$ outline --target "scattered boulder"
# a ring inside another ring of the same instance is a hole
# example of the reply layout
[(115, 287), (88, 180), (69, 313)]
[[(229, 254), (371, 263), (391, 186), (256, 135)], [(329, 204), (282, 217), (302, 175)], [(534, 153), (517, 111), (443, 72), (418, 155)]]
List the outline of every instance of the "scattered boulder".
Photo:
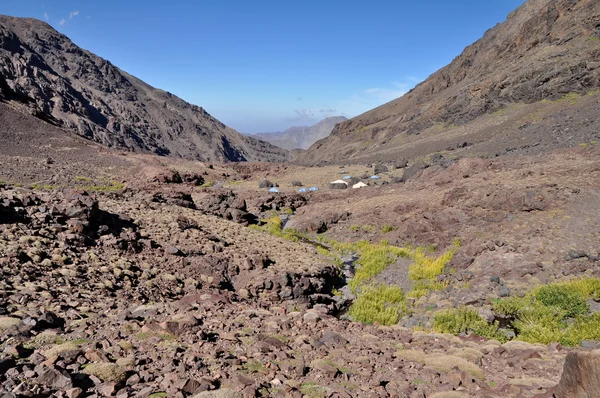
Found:
[(404, 170), (403, 174), (401, 178), (401, 182), (406, 182), (412, 179), (416, 179), (417, 178), (422, 174), (423, 170), (427, 168), (429, 166), (428, 165), (422, 162), (416, 162), (410, 166), (404, 169)]
[(376, 163), (373, 167), (373, 174), (376, 175), (389, 172), (389, 171), (388, 167), (381, 163)]
[(260, 189), (268, 188), (272, 188), (278, 186), (278, 185), (270, 181), (265, 179), (265, 180), (260, 181), (258, 185)]

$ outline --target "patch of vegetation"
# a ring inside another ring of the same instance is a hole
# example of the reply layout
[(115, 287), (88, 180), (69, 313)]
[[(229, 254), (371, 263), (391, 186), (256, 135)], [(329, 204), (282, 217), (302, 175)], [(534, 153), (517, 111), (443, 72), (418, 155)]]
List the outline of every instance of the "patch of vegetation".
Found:
[(126, 370), (116, 364), (112, 363), (91, 363), (86, 366), (83, 370), (84, 374), (96, 376), (101, 380), (105, 382), (114, 382), (119, 383), (124, 381), (126, 377)]
[(383, 243), (375, 244), (365, 241), (360, 241), (355, 244), (355, 249), (360, 252), (360, 258), (355, 262), (359, 265), (354, 276), (350, 281), (349, 286), (355, 293), (360, 285), (384, 271), (387, 267), (395, 262), (398, 257), (410, 257), (410, 250), (393, 246)]
[(375, 231), (375, 227), (370, 225), (360, 225), (354, 224), (349, 227), (350, 231), (355, 232), (361, 232), (359, 231), (366, 232), (373, 232)]
[(98, 183), (89, 184), (85, 185), (79, 185), (76, 187), (89, 192), (113, 192), (122, 190), (126, 187), (124, 183), (112, 180), (105, 179), (101, 179)]
[(357, 133), (360, 134), (364, 133), (367, 129), (367, 127), (366, 126), (362, 126), (358, 129)]
[(491, 114), (492, 117), (499, 118), (506, 115), (507, 111), (507, 109), (505, 108), (501, 108), (495, 111)]
[(325, 256), (331, 256), (332, 254), (333, 253), (325, 248), (321, 247), (317, 247), (316, 250), (318, 254)]
[(140, 340), (147, 340), (153, 337), (158, 337), (162, 341), (172, 341), (177, 339), (174, 335), (167, 333), (161, 333), (145, 332), (141, 332), (136, 335), (136, 337)]
[(548, 344), (554, 342), (558, 342), (566, 346), (578, 346), (582, 340), (600, 340), (600, 313), (590, 314), (586, 299), (596, 299), (600, 297), (600, 278), (582, 278), (569, 281), (544, 285), (533, 289), (522, 298), (514, 297), (498, 300), (494, 305), (494, 311), (509, 320), (516, 333), (516, 339), (532, 343), (539, 343)]
[(264, 372), (267, 370), (261, 362), (256, 360), (252, 360), (252, 361), (247, 362), (242, 365), (242, 369), (250, 373), (259, 373)]
[(327, 390), (323, 387), (313, 382), (305, 382), (301, 384), (299, 389), (301, 393), (311, 398), (323, 398), (327, 396)]
[(572, 93), (565, 94), (564, 96), (554, 102), (561, 103), (567, 102), (569, 105), (573, 105), (582, 97), (581, 94), (574, 92), (570, 92)]
[(458, 308), (439, 311), (434, 315), (434, 323), (433, 327), (434, 331), (441, 333), (447, 333), (457, 335), (461, 333), (466, 333), (473, 334), (490, 339), (496, 339), (504, 343), (507, 339), (506, 335), (500, 331), (498, 323), (489, 324), (485, 319), (483, 319), (475, 309), (465, 308)]
[(55, 186), (48, 184), (34, 183), (32, 184), (31, 184), (29, 188), (31, 189), (38, 190), (51, 190), (55, 188)]
[(283, 230), (282, 227), (283, 223), (281, 218), (277, 214), (265, 220), (262, 220), (262, 225), (251, 225), (250, 228), (260, 231), (265, 232), (278, 237), (295, 242), (299, 241), (300, 239), (305, 238), (299, 233), (293, 229), (289, 229)]
[(470, 362), (463, 358), (454, 355), (432, 354), (425, 357), (425, 365), (441, 373), (445, 373), (456, 367), (461, 371), (466, 372), (480, 379), (484, 379), (485, 375), (482, 369), (474, 363)]
[(208, 180), (210, 181), (205, 181), (203, 184), (199, 185), (199, 187), (204, 188), (209, 188), (215, 185), (215, 181), (212, 181)]
[(159, 398), (168, 397), (168, 393), (164, 392), (156, 392), (158, 393), (153, 393), (149, 395), (148, 394), (148, 398)]
[(405, 296), (401, 288), (394, 286), (380, 284), (375, 286), (370, 286), (364, 287), (350, 308), (349, 315), (353, 320), (367, 324), (378, 323), (382, 325), (392, 325), (398, 322), (400, 314), (406, 311), (406, 303)]
[(379, 243), (364, 241), (349, 243), (340, 243), (321, 237), (323, 243), (330, 245), (332, 251), (340, 253), (359, 253), (359, 258), (356, 262), (357, 268), (354, 277), (347, 283), (357, 297), (349, 311), (349, 315), (355, 320), (366, 323), (377, 323), (385, 325), (390, 325), (397, 322), (401, 313), (406, 311), (405, 293), (399, 288), (382, 284), (373, 284), (371, 280), (400, 258), (410, 258), (413, 262), (408, 269), (415, 281), (415, 289), (408, 294), (419, 297), (425, 295), (432, 290), (441, 290), (447, 286), (447, 282), (441, 282), (434, 279), (442, 272), (460, 245), (459, 240), (455, 241), (453, 247), (438, 257), (429, 255), (427, 248), (420, 248), (414, 249), (410, 247), (404, 248), (391, 245), (385, 240)]
[(388, 224), (384, 224), (381, 228), (381, 232), (385, 234), (386, 233), (392, 232), (396, 230), (397, 228), (392, 225)]
[(455, 239), (453, 243), (453, 247), (436, 258), (427, 255), (422, 247), (414, 250), (411, 257), (413, 258), (414, 262), (409, 268), (409, 276), (411, 280), (416, 281), (433, 280), (444, 272), (445, 267), (452, 258), (460, 246), (461, 245), (460, 240)]
[(78, 182), (89, 182), (93, 181), (93, 179), (88, 177), (77, 175), (79, 176), (75, 176), (74, 180)]

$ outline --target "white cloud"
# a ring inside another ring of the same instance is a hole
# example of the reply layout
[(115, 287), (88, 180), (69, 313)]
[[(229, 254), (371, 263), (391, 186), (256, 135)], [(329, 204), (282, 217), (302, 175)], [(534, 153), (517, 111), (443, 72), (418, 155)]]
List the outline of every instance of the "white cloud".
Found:
[(339, 112), (335, 109), (329, 106), (319, 107), (321, 108), (307, 109), (294, 109), (295, 116), (286, 118), (286, 121), (291, 122), (298, 124), (313, 124), (321, 120), (334, 115), (339, 115)]
[(48, 13), (45, 12), (43, 15), (45, 21), (49, 21), (49, 17)]
[(418, 80), (411, 77), (408, 83), (391, 82), (388, 86), (367, 88), (360, 92), (354, 94), (346, 99), (338, 101), (337, 107), (342, 110), (341, 114), (345, 116), (352, 117), (356, 116), (400, 97), (407, 93), (409, 90)]
[[(77, 10), (70, 12), (68, 18), (64, 18), (59, 21), (58, 23), (60, 26), (64, 26), (69, 20), (71, 20), (79, 15), (79, 11)], [(49, 19), (47, 14), (45, 12), (44, 16), (46, 19), (47, 20)]]

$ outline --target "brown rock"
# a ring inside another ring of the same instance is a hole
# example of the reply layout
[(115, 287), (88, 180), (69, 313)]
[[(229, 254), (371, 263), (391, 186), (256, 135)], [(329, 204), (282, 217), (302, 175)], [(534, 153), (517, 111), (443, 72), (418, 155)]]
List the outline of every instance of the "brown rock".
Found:
[(600, 350), (596, 350), (589, 352), (572, 352), (567, 355), (564, 366), (561, 380), (557, 388), (556, 396), (563, 398), (592, 398), (597, 397), (600, 390)]
[(41, 369), (37, 369), (38, 377), (35, 383), (40, 384), (57, 389), (66, 389), (72, 387), (72, 381), (69, 376), (64, 374), (53, 368), (47, 367), (42, 364)]

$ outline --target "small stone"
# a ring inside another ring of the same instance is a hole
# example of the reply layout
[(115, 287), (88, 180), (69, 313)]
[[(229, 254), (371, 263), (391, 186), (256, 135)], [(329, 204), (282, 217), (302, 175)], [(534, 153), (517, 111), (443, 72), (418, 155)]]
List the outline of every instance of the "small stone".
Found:
[(320, 319), (320, 315), (314, 312), (307, 312), (303, 317), (303, 321), (306, 323), (316, 324)]
[(183, 255), (183, 253), (179, 248), (172, 246), (170, 246), (165, 249), (165, 251), (166, 253), (172, 255), (179, 256)]
[(83, 392), (84, 391), (80, 388), (76, 387), (75, 388), (67, 389), (69, 390), (65, 391), (65, 394), (67, 398), (79, 398), (82, 396)]

